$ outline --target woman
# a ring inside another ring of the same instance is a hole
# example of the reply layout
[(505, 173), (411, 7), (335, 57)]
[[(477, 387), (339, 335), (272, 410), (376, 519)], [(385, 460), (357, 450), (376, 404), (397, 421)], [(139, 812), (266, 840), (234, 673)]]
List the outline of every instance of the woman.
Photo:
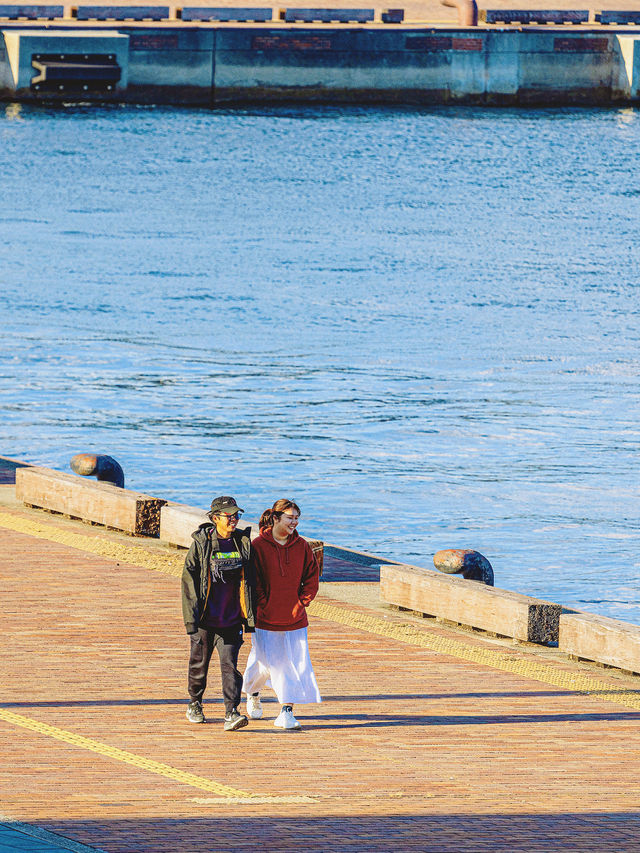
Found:
[(293, 714), (293, 705), (299, 703), (322, 702), (309, 655), (307, 632), (308, 622), (306, 608), (317, 594), (319, 583), (318, 565), (310, 546), (296, 531), (301, 509), (289, 499), (281, 499), (263, 513), (259, 523), (260, 535), (252, 542), (255, 561), (257, 610), (255, 631), (244, 677), (243, 690), (247, 695), (247, 714), (253, 719), (260, 719), (263, 713), (259, 693), (264, 686), (273, 687), (282, 708), (273, 726), (285, 729), (299, 729), (300, 725)]

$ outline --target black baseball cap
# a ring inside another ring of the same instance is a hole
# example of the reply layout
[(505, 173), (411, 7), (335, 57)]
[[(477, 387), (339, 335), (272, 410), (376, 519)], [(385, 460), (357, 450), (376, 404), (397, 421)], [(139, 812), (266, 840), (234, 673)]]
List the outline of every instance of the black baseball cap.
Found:
[(219, 496), (214, 499), (211, 504), (211, 514), (213, 515), (221, 513), (232, 515), (236, 513), (244, 513), (244, 510), (238, 507), (234, 498), (230, 496)]

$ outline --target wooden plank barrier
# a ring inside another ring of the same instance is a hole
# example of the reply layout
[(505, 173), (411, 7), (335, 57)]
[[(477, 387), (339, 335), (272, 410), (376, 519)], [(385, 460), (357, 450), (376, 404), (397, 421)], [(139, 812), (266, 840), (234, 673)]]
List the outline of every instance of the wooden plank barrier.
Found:
[(0, 5), (0, 19), (11, 20), (18, 20), (22, 19), (31, 20), (51, 20), (64, 17), (64, 7), (61, 5)]
[(589, 10), (498, 10), (486, 9), (479, 13), (480, 20), (488, 24), (577, 24), (588, 23), (589, 17)]
[(525, 641), (544, 644), (557, 642), (561, 609), (559, 605), (450, 575), (444, 575), (435, 571), (404, 565), (382, 565), (380, 572), (380, 593), (382, 601), (402, 608)]
[(60, 513), (138, 535), (157, 537), (160, 529), (160, 510), (165, 501), (106, 483), (81, 478), (75, 475), (38, 467), (26, 467), (16, 469), (16, 499), (27, 505)]
[[(172, 502), (168, 502), (160, 509), (160, 540), (184, 548), (189, 548), (192, 541), (192, 533), (197, 529), (199, 525), (208, 520), (207, 514), (204, 510), (186, 505)], [(318, 561), (321, 575), (323, 570), (324, 543), (319, 540), (302, 537), (309, 543)], [(258, 525), (241, 519), (238, 527), (251, 528), (251, 538), (255, 539), (259, 534)]]
[(640, 672), (640, 626), (635, 625), (611, 618), (583, 612), (565, 612), (560, 617), (558, 649), (566, 654), (638, 673)]
[(82, 21), (106, 21), (110, 20), (119, 21), (142, 21), (149, 20), (154, 21), (167, 20), (169, 16), (169, 6), (136, 6), (118, 5), (108, 6), (94, 5), (73, 7), (71, 11), (72, 17)]
[(640, 10), (617, 11), (613, 10), (595, 12), (595, 21), (603, 25), (617, 24), (620, 25), (640, 25)]
[(272, 18), (272, 8), (256, 7), (183, 7), (179, 16), (184, 21), (255, 22), (270, 22)]
[(366, 23), (374, 20), (374, 9), (340, 9), (318, 8), (288, 8), (280, 10), (280, 20), (291, 23), (297, 22), (308, 23)]

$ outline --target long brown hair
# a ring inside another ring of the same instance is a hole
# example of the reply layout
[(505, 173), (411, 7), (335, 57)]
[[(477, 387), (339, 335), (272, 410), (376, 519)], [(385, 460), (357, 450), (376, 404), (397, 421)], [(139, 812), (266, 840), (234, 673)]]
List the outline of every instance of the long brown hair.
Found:
[(259, 529), (261, 530), (273, 528), (275, 521), (279, 519), (283, 512), (289, 509), (294, 509), (300, 516), (301, 512), (297, 504), (292, 500), (283, 498), (276, 501), (271, 508), (264, 511), (261, 516), (259, 523)]

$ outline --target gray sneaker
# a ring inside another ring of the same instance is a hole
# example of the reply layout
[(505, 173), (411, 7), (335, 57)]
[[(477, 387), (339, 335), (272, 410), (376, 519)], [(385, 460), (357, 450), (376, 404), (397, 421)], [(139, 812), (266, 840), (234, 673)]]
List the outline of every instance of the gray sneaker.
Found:
[(197, 699), (189, 703), (186, 713), (186, 719), (193, 723), (205, 723), (206, 721), (203, 713), (202, 704)]
[(224, 722), (224, 731), (233, 731), (244, 727), (248, 725), (248, 720), (246, 716), (239, 713), (235, 707), (232, 711), (226, 714)]

